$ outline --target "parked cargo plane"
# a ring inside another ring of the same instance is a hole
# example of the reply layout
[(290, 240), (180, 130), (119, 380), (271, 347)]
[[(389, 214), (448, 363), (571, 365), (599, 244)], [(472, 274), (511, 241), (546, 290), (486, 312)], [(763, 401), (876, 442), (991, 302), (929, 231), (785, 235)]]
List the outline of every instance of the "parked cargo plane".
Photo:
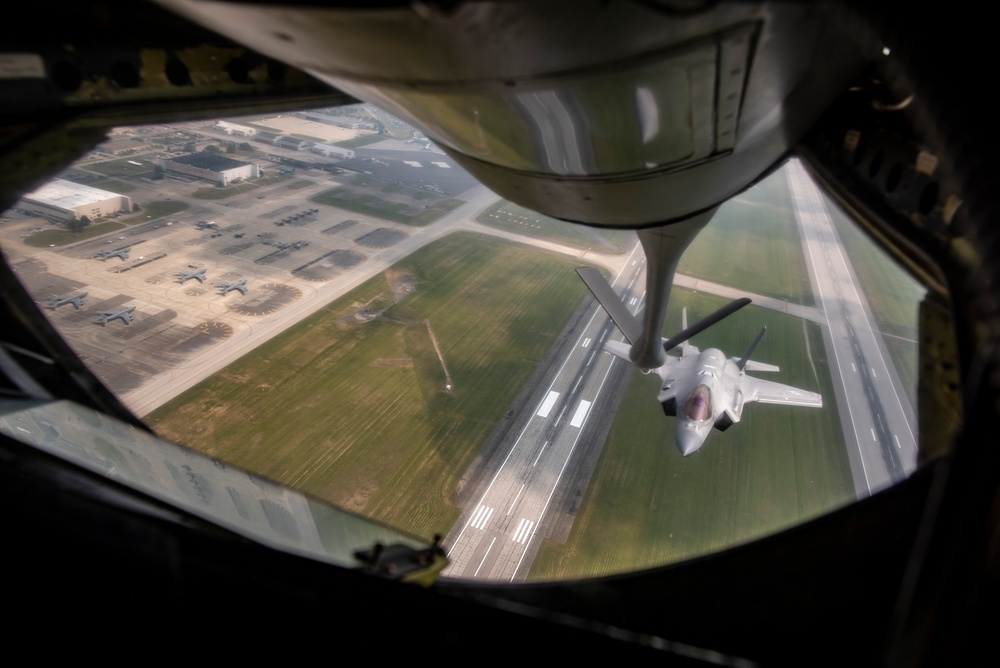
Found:
[(116, 256), (121, 258), (123, 261), (128, 259), (131, 247), (126, 247), (124, 248), (109, 250), (101, 250), (96, 257), (101, 260), (106, 260)]
[(205, 272), (205, 268), (203, 268), (193, 272), (178, 271), (173, 274), (179, 278), (178, 282), (183, 283), (190, 279), (194, 279), (199, 281), (199, 283), (203, 283), (206, 279)]
[(85, 292), (80, 292), (75, 294), (60, 296), (54, 296), (50, 297), (45, 305), (45, 308), (52, 310), (66, 304), (73, 304), (76, 310), (78, 310), (83, 307), (83, 299), (89, 294)]
[(241, 294), (246, 295), (248, 289), (246, 285), (248, 279), (242, 279), (238, 281), (231, 283), (222, 282), (215, 285), (221, 289), (221, 294), (225, 295), (229, 292), (235, 290), (240, 292)]
[[(744, 371), (779, 371), (778, 366), (750, 361), (750, 357), (766, 331), (766, 327), (761, 330), (742, 358), (727, 358), (720, 350), (713, 348), (702, 351), (688, 343), (689, 339), (751, 302), (748, 297), (734, 301), (688, 328), (685, 308), (682, 313), (682, 331), (668, 339), (662, 339), (664, 354), (680, 347), (680, 356), (667, 356), (664, 365), (648, 370), (661, 376), (662, 383), (658, 398), (666, 416), (676, 416), (676, 444), (682, 455), (687, 456), (699, 450), (713, 428), (723, 431), (740, 421), (744, 403), (755, 402), (813, 407), (822, 407), (822, 397), (816, 393), (769, 381), (747, 376)], [(642, 326), (624, 305), (604, 278), (594, 268), (579, 268), (577, 272), (625, 336), (629, 343), (607, 341), (605, 351), (634, 364), (630, 356), (632, 345), (642, 331)]]
[(126, 326), (131, 323), (134, 316), (132, 315), (136, 307), (132, 306), (121, 310), (113, 311), (101, 311), (97, 314), (102, 318), (98, 324), (104, 326), (109, 322), (116, 319), (121, 319)]

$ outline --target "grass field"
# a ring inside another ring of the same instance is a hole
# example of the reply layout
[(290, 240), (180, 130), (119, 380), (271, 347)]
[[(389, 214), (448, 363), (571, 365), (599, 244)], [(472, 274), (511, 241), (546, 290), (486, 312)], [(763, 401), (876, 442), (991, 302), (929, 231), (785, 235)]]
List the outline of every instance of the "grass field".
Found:
[(256, 182), (245, 182), (225, 187), (199, 188), (190, 194), (192, 198), (207, 200), (218, 200), (223, 199), (243, 193), (251, 191), (261, 186)]
[(705, 280), (742, 287), (749, 291), (804, 305), (813, 305), (813, 298), (794, 214), (791, 208), (785, 176), (781, 171), (722, 206), (711, 221), (682, 256), (678, 271)]
[(150, 201), (142, 205), (142, 210), (134, 215), (121, 218), (121, 222), (128, 224), (136, 224), (150, 221), (150, 220), (178, 213), (189, 208), (188, 204), (184, 202), (173, 200)]
[[(855, 497), (830, 383), (820, 329), (793, 317), (750, 306), (696, 337), (692, 342), (703, 350), (714, 345), (730, 355), (741, 355), (762, 324), (769, 328), (753, 358), (780, 366), (781, 372), (755, 375), (822, 393), (828, 404), (821, 409), (751, 404), (744, 409), (742, 421), (725, 432), (713, 431), (700, 451), (686, 459), (675, 450), (674, 419), (664, 417), (656, 400), (659, 377), (634, 373), (566, 544), (544, 541), (530, 574), (532, 580), (590, 577), (657, 566), (687, 559), (780, 530), (852, 501)], [(725, 300), (677, 288), (668, 316), (668, 330), (676, 330), (681, 306), (687, 305), (690, 323), (722, 305)]]
[[(132, 177), (155, 173), (155, 165), (150, 161), (143, 158), (123, 158), (121, 159), (86, 165), (87, 170), (115, 177), (120, 176), (127, 176)], [(139, 161), (142, 165), (135, 165), (130, 163)]]
[[(519, 245), (456, 233), (421, 250), (145, 418), (158, 433), (335, 504), (421, 536), (447, 532), (460, 512), (447, 501), (457, 482), (585, 295), (585, 288), (572, 270), (576, 263)], [(445, 374), (432, 342), (428, 322), (438, 342), (455, 388), (444, 392)], [(361, 323), (351, 315), (383, 312), (381, 316)], [(393, 287), (401, 297), (394, 305)]]
[(75, 233), (68, 230), (43, 230), (24, 239), (25, 244), (33, 247), (64, 246), (108, 233), (123, 229), (125, 225), (118, 222), (106, 222), (89, 225), (79, 233)]
[(477, 222), (493, 227), (517, 233), (524, 236), (544, 239), (571, 246), (606, 254), (621, 254), (632, 248), (637, 240), (633, 231), (627, 230), (602, 229), (569, 223), (545, 216), (505, 200), (499, 200), (476, 218)]
[(136, 186), (120, 180), (114, 179), (104, 179), (86, 183), (88, 186), (104, 190), (121, 194), (125, 194), (134, 190), (135, 190)]
[(917, 387), (919, 371), (918, 324), (918, 310), (927, 290), (871, 240), (832, 202), (827, 201), (827, 206), (862, 289), (872, 310), (891, 357), (913, 407), (917, 408)]
[[(418, 213), (405, 213), (403, 209), (416, 210), (407, 205), (380, 199), (370, 194), (362, 194), (343, 187), (339, 187), (318, 194), (310, 199), (314, 202), (403, 224), (419, 227), (429, 224), (463, 204), (464, 200), (452, 199), (442, 200), (425, 208), (420, 208)], [(358, 181), (362, 185), (366, 185), (366, 181)]]

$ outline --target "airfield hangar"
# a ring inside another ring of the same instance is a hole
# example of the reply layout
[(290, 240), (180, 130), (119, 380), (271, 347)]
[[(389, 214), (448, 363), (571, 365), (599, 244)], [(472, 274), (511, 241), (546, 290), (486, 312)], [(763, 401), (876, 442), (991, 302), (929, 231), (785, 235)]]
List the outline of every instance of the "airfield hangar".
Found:
[(165, 172), (195, 177), (216, 183), (222, 186), (226, 186), (236, 181), (259, 177), (261, 173), (259, 165), (255, 163), (251, 164), (216, 154), (204, 153), (195, 153), (168, 159), (163, 159), (161, 163)]
[(333, 145), (316, 143), (309, 148), (310, 151), (328, 158), (331, 157), (343, 159), (353, 159), (355, 155), (354, 151)]
[(84, 216), (93, 219), (131, 210), (132, 204), (130, 197), (123, 195), (60, 179), (54, 179), (36, 190), (24, 196), (19, 203), (20, 209), (61, 222), (67, 222)]

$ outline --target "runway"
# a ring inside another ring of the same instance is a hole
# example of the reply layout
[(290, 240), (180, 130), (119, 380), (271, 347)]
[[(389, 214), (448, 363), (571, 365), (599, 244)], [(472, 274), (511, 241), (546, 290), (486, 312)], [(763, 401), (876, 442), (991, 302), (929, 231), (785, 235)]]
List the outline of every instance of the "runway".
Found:
[[(623, 338), (601, 307), (595, 304), (575, 337), (572, 347), (550, 383), (537, 386), (528, 402), (528, 415), (518, 416), (523, 424), (516, 439), (478, 501), (469, 507), (444, 541), (450, 564), (443, 574), (447, 577), (510, 582), (524, 581), (545, 529), (552, 501), (572, 461), (591, 414), (603, 410), (599, 403), (611, 399), (602, 393), (616, 358), (603, 354), (603, 344), (610, 336), (619, 341)], [(612, 285), (633, 311), (639, 309), (644, 288), (644, 259), (637, 243)]]
[(864, 498), (907, 477), (915, 470), (917, 459), (917, 424), (915, 414), (889, 355), (863, 292), (859, 288), (852, 268), (818, 190), (797, 160), (792, 160), (785, 168), (816, 302), (825, 316), (824, 338), (829, 357), (831, 373), (857, 497)]
[[(756, 305), (787, 313), (822, 325), (847, 450), (858, 499), (905, 478), (915, 469), (917, 447), (914, 415), (880, 335), (871, 324), (874, 320), (816, 188), (797, 162), (788, 164), (787, 173), (817, 307), (803, 306), (678, 274), (673, 284), (730, 298), (750, 296)], [(542, 536), (547, 535), (546, 520), (559, 485), (578, 462), (571, 460), (589, 418), (603, 411), (601, 391), (616, 359), (600, 352), (609, 335), (623, 339), (603, 310), (595, 306), (552, 382), (538, 385), (527, 405), (533, 407), (504, 459), (477, 500), (468, 506), (444, 542), (451, 564), (443, 573), (447, 577), (505, 582), (524, 582)], [(641, 306), (643, 284), (641, 272), (628, 269), (643, 266), (642, 255), (637, 246), (613, 285), (634, 312)]]

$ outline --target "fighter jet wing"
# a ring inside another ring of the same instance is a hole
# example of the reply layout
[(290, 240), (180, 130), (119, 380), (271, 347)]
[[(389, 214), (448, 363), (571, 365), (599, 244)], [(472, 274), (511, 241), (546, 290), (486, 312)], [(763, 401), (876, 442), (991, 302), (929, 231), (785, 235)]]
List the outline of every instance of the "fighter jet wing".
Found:
[(822, 407), (822, 397), (818, 393), (812, 392), (774, 382), (743, 375), (741, 383), (746, 403), (754, 401), (763, 403), (818, 407)]

